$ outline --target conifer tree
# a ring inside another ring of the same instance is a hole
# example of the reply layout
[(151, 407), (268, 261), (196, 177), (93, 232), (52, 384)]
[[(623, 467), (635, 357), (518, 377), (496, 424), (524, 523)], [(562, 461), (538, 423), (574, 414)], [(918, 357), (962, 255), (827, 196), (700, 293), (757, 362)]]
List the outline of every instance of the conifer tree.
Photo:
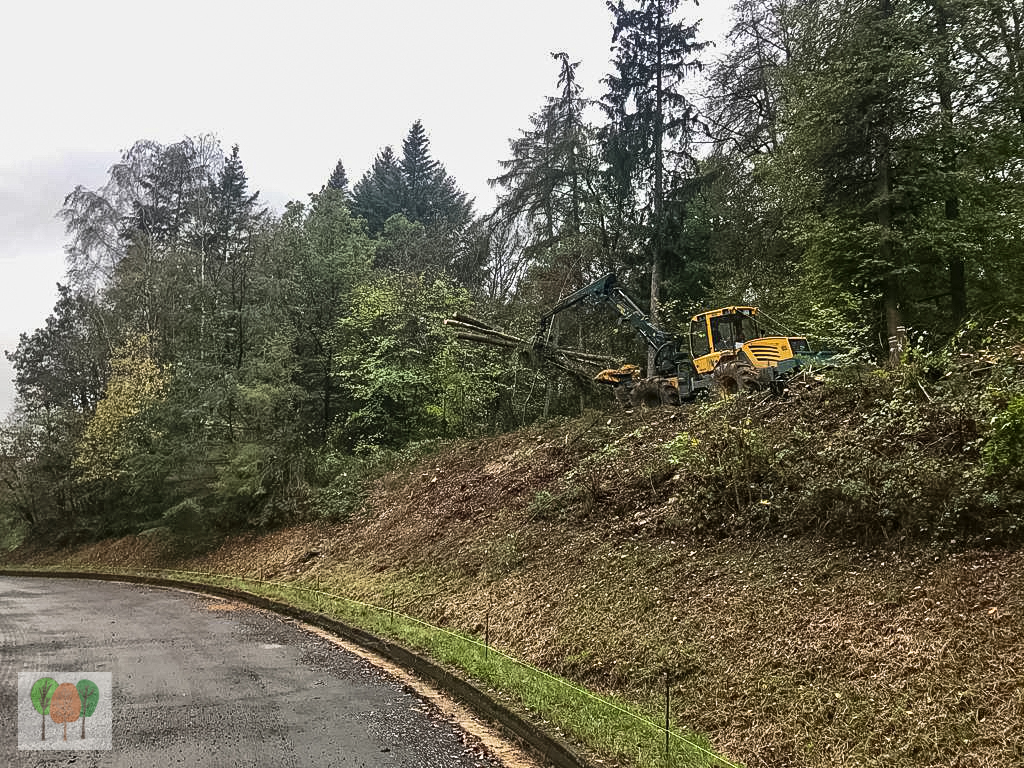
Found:
[[(608, 0), (607, 6), (613, 17), (614, 72), (603, 79), (608, 90), (601, 103), (608, 121), (603, 133), (605, 156), (617, 181), (621, 197), (636, 207), (636, 222), (641, 225), (640, 240), (647, 245), (650, 276), (650, 319), (656, 324), (660, 322), (660, 293), (666, 246), (666, 202), (669, 195), (680, 187), (679, 172), (689, 173), (684, 164), (691, 162), (690, 145), (697, 118), (696, 108), (683, 92), (683, 80), (703, 67), (697, 56), (708, 44), (696, 40), (698, 23), (688, 23), (676, 17), (680, 0), (638, 0), (627, 7), (624, 0)], [(649, 356), (649, 369), (654, 364), (652, 351)]]
[(346, 197), (350, 194), (348, 177), (342, 161), (339, 159), (326, 184), (326, 188), (334, 190), (339, 192)]
[(370, 234), (377, 234), (383, 229), (384, 223), (390, 216), (402, 211), (402, 182), (400, 165), (391, 146), (386, 146), (376, 157), (371, 168), (354, 185), (352, 193), (352, 212), (366, 221)]

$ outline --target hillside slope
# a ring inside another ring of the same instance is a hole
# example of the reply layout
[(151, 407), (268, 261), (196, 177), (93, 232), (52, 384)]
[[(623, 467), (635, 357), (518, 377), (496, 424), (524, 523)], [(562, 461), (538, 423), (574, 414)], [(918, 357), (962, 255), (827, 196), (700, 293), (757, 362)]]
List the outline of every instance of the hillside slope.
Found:
[[(159, 564), (312, 581), (379, 605), (395, 603), (408, 613), (460, 631), (480, 633), (486, 620), (494, 645), (545, 669), (638, 702), (655, 703), (670, 672), (677, 723), (707, 735), (718, 750), (749, 766), (1018, 766), (1024, 756), (1024, 556), (1014, 538), (1013, 484), (982, 478), (976, 419), (932, 394), (912, 411), (868, 381), (798, 393), (789, 399), (735, 398), (688, 409), (595, 413), (455, 445), (376, 482), (360, 514), (342, 523), (305, 525), (265, 535), (237, 535), (204, 556), (171, 560), (138, 538), (98, 544), (65, 556), (68, 563)], [(970, 502), (980, 493), (1004, 493), (994, 501)]]

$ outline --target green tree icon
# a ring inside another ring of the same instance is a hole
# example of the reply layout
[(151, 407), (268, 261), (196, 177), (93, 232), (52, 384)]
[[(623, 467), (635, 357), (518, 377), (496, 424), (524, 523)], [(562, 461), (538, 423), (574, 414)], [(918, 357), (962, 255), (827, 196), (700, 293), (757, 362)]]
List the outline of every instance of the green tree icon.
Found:
[(77, 688), (81, 702), (81, 713), (82, 725), (81, 738), (85, 739), (85, 719), (93, 715), (97, 706), (99, 697), (99, 688), (95, 683), (87, 679), (82, 679), (77, 684)]
[(59, 685), (53, 678), (45, 677), (36, 681), (31, 688), (30, 697), (35, 710), (41, 714), (42, 718), (42, 740), (45, 740), (45, 728), (46, 716), (49, 712), (50, 704), (54, 693)]

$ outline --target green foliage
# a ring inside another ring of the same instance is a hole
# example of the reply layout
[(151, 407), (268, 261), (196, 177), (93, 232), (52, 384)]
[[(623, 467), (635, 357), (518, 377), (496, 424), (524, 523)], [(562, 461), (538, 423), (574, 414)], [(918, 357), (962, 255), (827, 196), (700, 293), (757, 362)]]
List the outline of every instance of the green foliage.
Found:
[(663, 450), (666, 460), (673, 465), (691, 465), (703, 456), (700, 447), (700, 441), (693, 437), (687, 432), (682, 432), (663, 445)]
[(99, 690), (97, 685), (93, 682), (84, 678), (75, 684), (79, 694), (82, 707), (81, 712), (81, 717), (88, 717), (94, 714), (99, 698)]
[(167, 380), (166, 371), (150, 355), (148, 337), (138, 336), (127, 341), (125, 345), (114, 353), (110, 362), (111, 371), (102, 400), (97, 404), (95, 412), (87, 424), (80, 440), (73, 466), (80, 471), (83, 482), (118, 479), (126, 472), (125, 463), (131, 454), (147, 445), (154, 437), (145, 419), (146, 412), (164, 396)]
[(57, 683), (53, 678), (45, 677), (36, 681), (33, 685), (31, 689), (30, 695), (33, 706), (39, 714), (43, 715), (47, 714), (52, 697), (57, 687)]
[(906, 367), (893, 372), (852, 367), (830, 373), (811, 403), (795, 402), (768, 409), (756, 408), (749, 398), (733, 398), (694, 405), (682, 431), (665, 442), (656, 457), (672, 466), (673, 525), (707, 535), (725, 535), (739, 530), (792, 535), (813, 534), (858, 541), (917, 540), (940, 542), (1016, 541), (1024, 531), (1024, 478), (1021, 474), (1022, 412), (1020, 343), (1011, 335), (996, 333), (985, 350), (971, 349), (965, 341), (912, 355)]
[(311, 474), (315, 487), (310, 500), (311, 506), (321, 518), (329, 520), (347, 520), (360, 509), (366, 494), (366, 485), (369, 479), (375, 475), (372, 463), (363, 457), (325, 449), (315, 457), (315, 466)]
[(991, 476), (1002, 477), (1009, 475), (1019, 475), (1024, 467), (1024, 392), (1019, 392), (1010, 396), (1005, 408), (994, 415), (991, 419), (990, 430), (982, 452), (986, 470)]
[(471, 433), (493, 399), (485, 383), (476, 375), (480, 368), (472, 351), (459, 344), (442, 325), (445, 318), (468, 307), (467, 293), (446, 280), (391, 273), (381, 275), (352, 292), (350, 313), (336, 324), (335, 343), (340, 351), (334, 370), (352, 407), (344, 421), (339, 424), (335, 433), (340, 443), (354, 448), (376, 446), (392, 448), (434, 437), (448, 437)]
[[(177, 535), (315, 516), (346, 518), (360, 508), (369, 479), (402, 457), (452, 438), (506, 429), (605, 402), (588, 387), (589, 376), (539, 367), (536, 357), (457, 342), (442, 323), (455, 312), (472, 314), (515, 336), (532, 337), (540, 315), (568, 293), (613, 268), (638, 302), (652, 301), (660, 326), (684, 332), (689, 311), (750, 302), (813, 342), (863, 360), (906, 326), (913, 346), (900, 370), (884, 375), (857, 370), (831, 378), (821, 408), (871, 401), (837, 441), (810, 416), (792, 428), (739, 411), (734, 403), (704, 403), (684, 433), (653, 449), (647, 482), (691, 483), (672, 513), (702, 529), (831, 530), (865, 538), (912, 530), (934, 538), (977, 530), (1012, 532), (1019, 528), (1022, 404), (1008, 337), (980, 338), (988, 319), (1019, 313), (1024, 200), (1020, 158), (1024, 105), (1016, 64), (1020, 3), (867, 3), (738, 1), (731, 47), (712, 73), (703, 116), (685, 87), (704, 46), (676, 0), (607, 2), (614, 53), (598, 123), (576, 77), (578, 62), (559, 52), (557, 92), (543, 101), (501, 165), (497, 209), (484, 221), (435, 157), (422, 122), (413, 123), (398, 153), (386, 147), (351, 191), (340, 161), (325, 188), (275, 217), (260, 209), (236, 146), (226, 155), (212, 135), (166, 144), (141, 140), (127, 150), (99, 189), (76, 188), (64, 202), (70, 279), (45, 327), (23, 337), (13, 354), (20, 404), (0, 431), (0, 517), (37, 537), (59, 531), (62, 541), (157, 528)], [(549, 343), (582, 348), (615, 364), (640, 361), (645, 350), (601, 309), (581, 308), (551, 324)], [(565, 477), (553, 497), (584, 516), (619, 505), (594, 462)], [(702, 120), (712, 129), (713, 151), (698, 160), (692, 140)], [(994, 361), (992, 374), (965, 374), (961, 355)], [(949, 454), (964, 462), (960, 476), (942, 470)], [(821, 467), (808, 467), (800, 456), (824, 451)]]
[(891, 322), (950, 338), (970, 310), (1003, 313), (1018, 302), (1021, 272), (1006, 255), (1019, 251), (1020, 217), (1019, 141), (1021, 121), (1007, 46), (1015, 43), (1007, 19), (1019, 10), (959, 2), (920, 4), (900, 1), (852, 4), (822, 0), (799, 4), (743, 0), (734, 7), (733, 47), (713, 70), (709, 98), (718, 154), (710, 163), (725, 186), (710, 186), (710, 243), (714, 267), (708, 285), (721, 304), (743, 297), (807, 329), (831, 317), (855, 335), (855, 346), (880, 351), (893, 328), (885, 328), (884, 302)]
[(184, 537), (193, 536), (202, 530), (204, 522), (204, 511), (201, 504), (197, 499), (190, 497), (167, 509), (162, 516), (164, 524), (176, 535)]
[[(401, 158), (397, 157), (391, 147), (386, 147), (378, 154), (371, 169), (353, 186), (352, 211), (366, 220), (370, 234), (379, 235), (390, 218), (399, 214), (409, 221), (423, 225), (433, 238), (443, 241), (453, 238), (458, 241), (473, 221), (472, 202), (440, 163), (431, 156), (427, 134), (421, 122), (416, 120), (403, 142)], [(430, 265), (439, 270), (448, 266), (444, 260), (437, 260)]]

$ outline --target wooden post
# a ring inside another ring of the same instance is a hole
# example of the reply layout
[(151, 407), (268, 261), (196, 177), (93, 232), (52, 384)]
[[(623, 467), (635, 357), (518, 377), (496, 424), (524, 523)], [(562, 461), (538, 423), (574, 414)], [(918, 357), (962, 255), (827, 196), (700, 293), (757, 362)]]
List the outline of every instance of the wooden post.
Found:
[(668, 671), (666, 669), (665, 678), (665, 760), (665, 765), (668, 766), (671, 764), (670, 759), (670, 680)]

